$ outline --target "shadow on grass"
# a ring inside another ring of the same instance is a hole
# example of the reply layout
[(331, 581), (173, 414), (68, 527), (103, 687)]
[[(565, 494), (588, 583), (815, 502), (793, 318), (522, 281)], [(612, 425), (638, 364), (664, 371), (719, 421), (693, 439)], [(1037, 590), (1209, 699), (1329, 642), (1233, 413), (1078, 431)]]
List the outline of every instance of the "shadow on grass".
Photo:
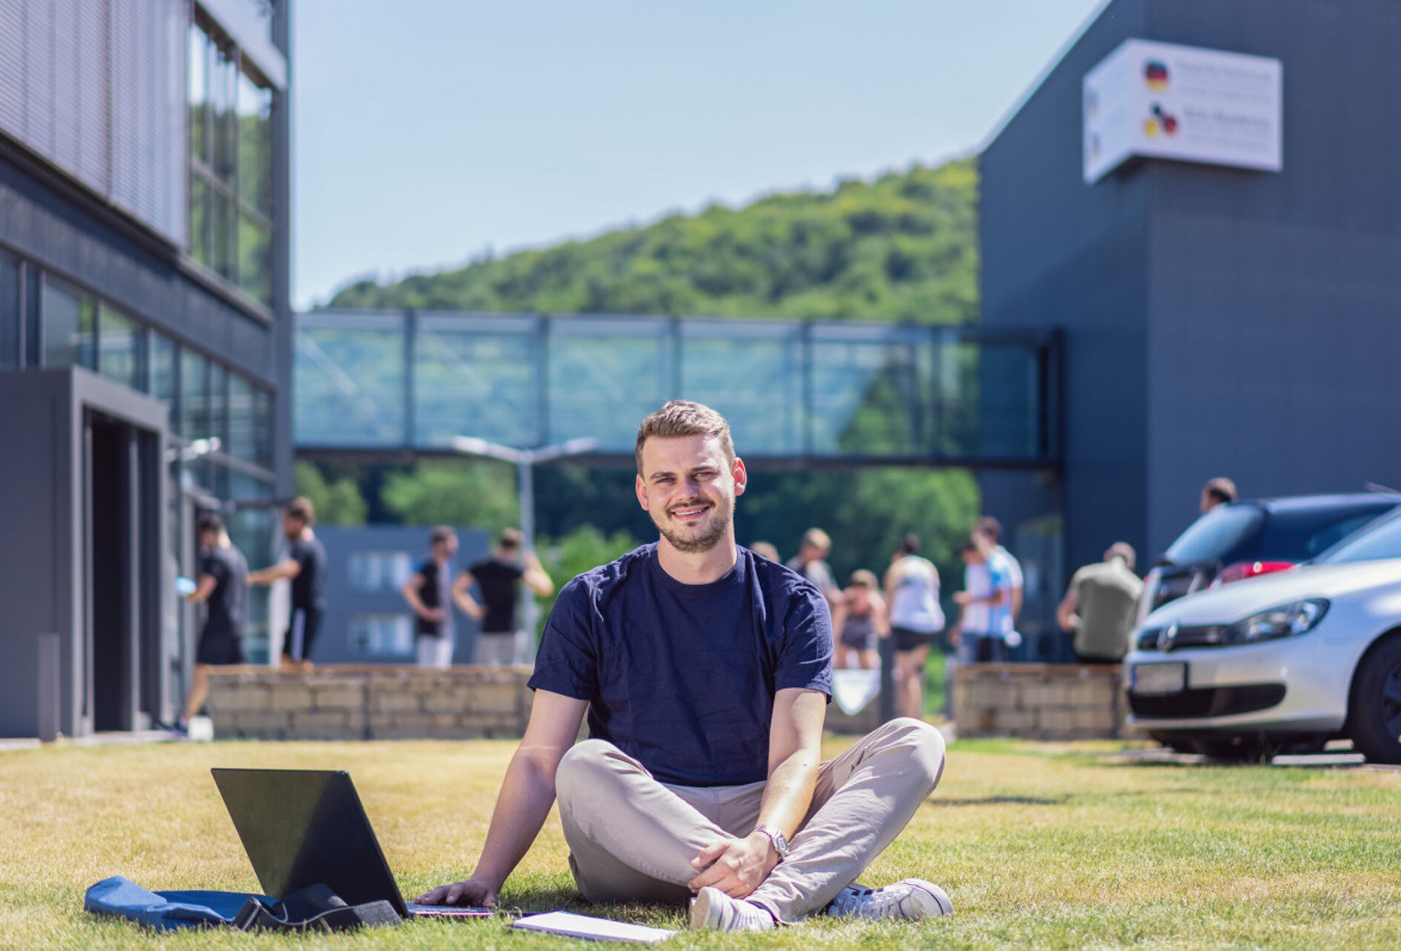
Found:
[(958, 799), (941, 797), (936, 797), (927, 801), (926, 805), (950, 807), (989, 805), (1062, 805), (1068, 802), (1072, 796), (1068, 794), (1053, 798), (1022, 796), (994, 796)]

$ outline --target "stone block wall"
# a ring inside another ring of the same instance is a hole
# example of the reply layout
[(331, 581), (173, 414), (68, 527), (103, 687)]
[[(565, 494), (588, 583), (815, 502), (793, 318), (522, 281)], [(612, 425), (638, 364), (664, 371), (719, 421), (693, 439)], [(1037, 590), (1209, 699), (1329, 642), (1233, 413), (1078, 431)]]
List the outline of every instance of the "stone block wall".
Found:
[(208, 708), (218, 739), (443, 739), (518, 738), (524, 734), (533, 694), (526, 686), (530, 668), (455, 667), (445, 671), (393, 666), (325, 666), (306, 674), (281, 673), (261, 667), (233, 667), (212, 669)]
[(971, 664), (954, 668), (954, 709), (957, 734), (960, 738), (999, 736), (1053, 740), (1117, 738), (1123, 735), (1126, 707), (1121, 684), (1121, 668), (1117, 665), (1089, 666), (1031, 664)]

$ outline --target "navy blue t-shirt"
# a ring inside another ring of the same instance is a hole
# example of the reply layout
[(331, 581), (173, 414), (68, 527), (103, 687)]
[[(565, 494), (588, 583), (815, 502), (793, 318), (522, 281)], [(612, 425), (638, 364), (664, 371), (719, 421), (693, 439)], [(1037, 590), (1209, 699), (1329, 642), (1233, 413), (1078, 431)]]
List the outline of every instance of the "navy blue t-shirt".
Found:
[(820, 590), (793, 571), (738, 547), (736, 566), (718, 581), (702, 585), (685, 585), (668, 576), (658, 563), (655, 542), (575, 578), (562, 589), (547, 621), (529, 687), (589, 701), (590, 734), (611, 742), (644, 764), (660, 782), (692, 786), (736, 785), (766, 780), (769, 735), (775, 691), (787, 688), (807, 688), (831, 694), (832, 631), (828, 606)]

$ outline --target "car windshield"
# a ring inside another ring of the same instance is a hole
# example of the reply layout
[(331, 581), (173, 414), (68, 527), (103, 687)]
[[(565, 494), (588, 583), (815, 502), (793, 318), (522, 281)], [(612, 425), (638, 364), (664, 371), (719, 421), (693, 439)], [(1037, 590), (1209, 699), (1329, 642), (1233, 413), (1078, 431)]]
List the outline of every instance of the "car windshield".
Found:
[(1165, 553), (1166, 560), (1175, 565), (1183, 565), (1220, 560), (1258, 528), (1264, 517), (1263, 512), (1255, 505), (1219, 505), (1202, 516), (1184, 531)]
[(1314, 560), (1314, 564), (1345, 563), (1384, 559), (1401, 558), (1401, 512), (1381, 519), (1357, 534), (1343, 540), (1337, 545), (1321, 554)]

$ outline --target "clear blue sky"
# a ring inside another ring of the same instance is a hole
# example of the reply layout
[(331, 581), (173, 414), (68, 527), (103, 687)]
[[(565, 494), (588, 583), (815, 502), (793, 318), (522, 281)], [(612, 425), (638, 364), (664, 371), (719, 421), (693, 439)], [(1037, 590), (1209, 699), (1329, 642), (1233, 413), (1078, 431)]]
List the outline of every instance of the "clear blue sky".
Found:
[(768, 191), (828, 187), (835, 179), (930, 163), (977, 150), (1103, 1), (1097, 0), (431, 0), (298, 0), (293, 6), (294, 303), (301, 308), (323, 300), (352, 277), (384, 277), (459, 264), (491, 247), (497, 254), (654, 219), (670, 210), (694, 211), (715, 200), (736, 206)]

